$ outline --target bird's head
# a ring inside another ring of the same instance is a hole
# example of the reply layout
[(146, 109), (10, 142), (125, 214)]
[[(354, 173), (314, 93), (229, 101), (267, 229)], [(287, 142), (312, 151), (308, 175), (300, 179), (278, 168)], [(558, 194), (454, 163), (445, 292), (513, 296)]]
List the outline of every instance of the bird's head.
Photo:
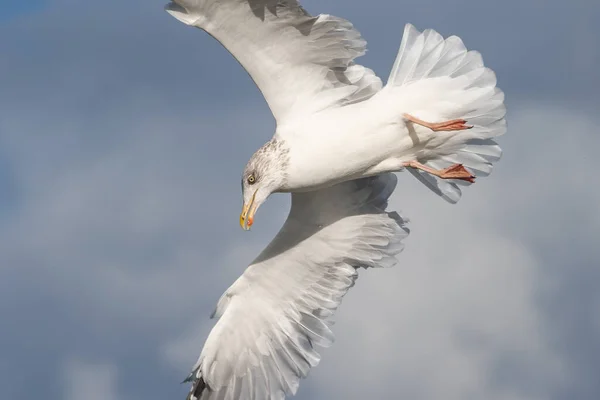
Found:
[(260, 205), (268, 198), (271, 193), (285, 190), (287, 179), (287, 168), (289, 161), (288, 151), (281, 139), (274, 138), (263, 146), (251, 157), (244, 170), (242, 177), (243, 208), (240, 217), (240, 225), (245, 230), (249, 230), (253, 223), (255, 214)]

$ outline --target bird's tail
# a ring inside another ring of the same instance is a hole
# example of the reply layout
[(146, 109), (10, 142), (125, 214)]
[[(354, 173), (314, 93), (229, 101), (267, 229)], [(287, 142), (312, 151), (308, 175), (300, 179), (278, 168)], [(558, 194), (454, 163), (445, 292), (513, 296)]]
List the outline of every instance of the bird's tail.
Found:
[[(500, 159), (502, 151), (493, 138), (506, 132), (504, 93), (496, 87), (496, 78), (493, 71), (485, 67), (480, 53), (467, 50), (459, 37), (452, 36), (445, 39), (434, 30), (417, 31), (414, 26), (406, 24), (399, 53), (392, 69), (387, 85), (390, 90), (397, 90), (406, 101), (403, 111), (419, 119), (434, 123), (463, 118), (472, 129), (438, 132), (421, 145), (417, 160), (427, 166), (440, 170), (454, 164), (461, 164), (475, 176), (488, 176), (492, 169), (492, 163)], [(449, 202), (455, 203), (460, 199), (461, 191), (458, 185), (468, 185), (468, 182), (442, 179), (417, 169), (407, 168), (413, 175), (433, 191)]]

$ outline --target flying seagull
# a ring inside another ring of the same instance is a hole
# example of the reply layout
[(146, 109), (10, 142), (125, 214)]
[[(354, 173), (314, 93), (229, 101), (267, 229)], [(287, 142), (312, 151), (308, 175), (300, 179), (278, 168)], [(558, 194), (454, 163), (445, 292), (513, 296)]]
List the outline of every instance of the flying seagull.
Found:
[(474, 51), (468, 51), (456, 35), (445, 39), (431, 29), (420, 33), (411, 25), (406, 26), (400, 50), (385, 88), (372, 70), (354, 63), (355, 58), (365, 53), (366, 43), (350, 22), (330, 15), (311, 16), (294, 0), (176, 0), (167, 5), (167, 11), (183, 23), (203, 29), (224, 45), (248, 72), (263, 94), (277, 122), (277, 128), (273, 137), (250, 158), (242, 177), (244, 205), (239, 223), (247, 230), (253, 223), (256, 211), (271, 193), (310, 191), (348, 180), (406, 169), (448, 202), (457, 202), (461, 194), (459, 183), (471, 184), (475, 177), (490, 174), (493, 161), (499, 159), (501, 151), (492, 138), (505, 133), (504, 95), (496, 86), (495, 73), (484, 66), (481, 55)]
[(184, 23), (204, 30), (225, 46), (248, 72), (264, 96), (278, 124), (274, 136), (251, 157), (242, 175), (243, 207), (239, 223), (248, 230), (260, 205), (274, 192), (292, 192), (292, 206), (288, 219), (273, 241), (221, 298), (214, 315), (219, 319), (206, 342), (199, 359), (187, 380), (193, 383), (189, 398), (194, 400), (239, 399), (282, 399), (297, 392), (298, 383), (319, 360), (315, 347), (331, 344), (330, 318), (346, 292), (354, 283), (357, 268), (392, 266), (408, 231), (404, 220), (396, 213), (386, 211), (387, 201), (397, 182), (392, 172), (407, 170), (447, 202), (456, 203), (461, 197), (460, 185), (471, 185), (476, 177), (489, 175), (493, 163), (501, 158), (501, 149), (493, 139), (506, 131), (504, 95), (496, 86), (495, 73), (484, 66), (480, 53), (468, 51), (456, 35), (445, 39), (433, 30), (418, 31), (409, 23), (405, 28), (400, 49), (386, 86), (371, 70), (353, 62), (366, 51), (366, 43), (349, 21), (328, 15), (311, 16), (294, 0), (174, 0), (165, 7), (169, 13)]

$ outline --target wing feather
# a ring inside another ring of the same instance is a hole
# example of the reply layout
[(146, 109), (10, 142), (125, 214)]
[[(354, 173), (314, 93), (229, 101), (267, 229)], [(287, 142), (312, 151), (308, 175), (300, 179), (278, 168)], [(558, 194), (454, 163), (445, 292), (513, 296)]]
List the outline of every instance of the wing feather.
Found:
[(347, 104), (365, 100), (381, 89), (382, 83), (372, 70), (354, 63), (354, 59), (364, 54), (366, 50), (366, 42), (348, 20), (328, 15), (311, 16), (294, 0), (174, 0), (165, 7), (168, 12), (183, 23), (203, 29), (220, 42), (244, 67), (262, 92), (278, 123), (334, 106)]
[(329, 347), (334, 341), (331, 318), (347, 291), (354, 285), (359, 267), (389, 267), (396, 263), (396, 256), (402, 249), (402, 240), (409, 234), (404, 221), (397, 213), (385, 211), (388, 198), (396, 186), (396, 177), (390, 174), (347, 182), (319, 191), (292, 195), (292, 207), (286, 222), (277, 236), (222, 297), (217, 308), (221, 317), (211, 332), (189, 379), (194, 382), (190, 398), (204, 400), (239, 398), (250, 400), (282, 399), (297, 392), (299, 383), (321, 359), (316, 347)]

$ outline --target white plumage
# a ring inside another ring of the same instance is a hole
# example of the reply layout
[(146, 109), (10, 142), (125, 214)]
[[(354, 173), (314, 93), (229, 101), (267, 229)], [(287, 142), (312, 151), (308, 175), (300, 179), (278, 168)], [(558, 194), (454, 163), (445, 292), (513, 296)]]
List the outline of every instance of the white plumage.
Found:
[(311, 16), (294, 0), (175, 0), (167, 5), (167, 11), (185, 24), (201, 28), (221, 42), (246, 69), (263, 94), (277, 122), (276, 134), (249, 161), (242, 177), (244, 208), (239, 222), (248, 229), (258, 208), (272, 192), (292, 192), (292, 207), (288, 218), (278, 235), (222, 297), (214, 314), (219, 318), (188, 380), (192, 382), (191, 400), (280, 399), (297, 391), (298, 383), (320, 359), (315, 346), (328, 346), (334, 341), (328, 323), (346, 291), (354, 284), (358, 268), (393, 266), (408, 230), (402, 217), (384, 210), (397, 181), (392, 172), (407, 169), (430, 189), (449, 202), (456, 203), (462, 195), (459, 186), (471, 184), (475, 176), (488, 176), (502, 151), (493, 139), (506, 131), (503, 93), (496, 86), (495, 74), (485, 66), (479, 53), (467, 50), (458, 36), (444, 38), (432, 29), (421, 32), (406, 24), (400, 50), (385, 88), (373, 71), (354, 62), (366, 50), (366, 43), (349, 21), (327, 15)]
[[(504, 134), (506, 130), (504, 99), (504, 93), (496, 87), (496, 77), (492, 70), (485, 67), (480, 53), (473, 51), (467, 51), (461, 39), (456, 36), (452, 36), (444, 40), (439, 33), (429, 29), (420, 34), (412, 25), (408, 24), (405, 29), (400, 50), (388, 80), (388, 85), (404, 88), (398, 91), (406, 91), (406, 85), (412, 84), (411, 91), (431, 91), (431, 101), (420, 110), (411, 112), (432, 119), (444, 119), (463, 118), (473, 125), (472, 129), (455, 133), (450, 136), (434, 137), (426, 149), (430, 152), (416, 155), (418, 159), (436, 169), (442, 169), (454, 164), (462, 164), (476, 176), (486, 176), (491, 173), (492, 163), (500, 159), (502, 151), (493, 138)], [(458, 184), (469, 184), (462, 181), (452, 181), (444, 180), (420, 170), (410, 168), (407, 170), (436, 193), (451, 203), (456, 203), (462, 195)], [(410, 99), (413, 93), (407, 92), (406, 97)]]
[(210, 334), (200, 357), (189, 378), (197, 384), (192, 391), (192, 399), (208, 400), (219, 399), (281, 399), (296, 392), (300, 378), (306, 377), (310, 368), (318, 364), (320, 358), (316, 346), (328, 347), (334, 340), (329, 326), (330, 318), (357, 277), (357, 268), (391, 267), (397, 262), (395, 257), (403, 248), (401, 241), (409, 234), (404, 221), (397, 213), (385, 212), (388, 198), (396, 186), (396, 177), (390, 173), (381, 176), (346, 182), (320, 191), (293, 194), (291, 211), (282, 229), (269, 245), (220, 299), (215, 314), (219, 320)]
[(381, 80), (369, 69), (352, 63), (353, 59), (364, 54), (366, 50), (366, 43), (348, 21), (328, 15), (311, 16), (294, 0), (177, 0), (167, 5), (167, 11), (182, 22), (205, 30), (223, 44), (246, 69), (265, 97), (278, 123), (295, 116), (304, 115), (324, 109), (337, 103), (343, 104), (368, 98), (382, 87)]

